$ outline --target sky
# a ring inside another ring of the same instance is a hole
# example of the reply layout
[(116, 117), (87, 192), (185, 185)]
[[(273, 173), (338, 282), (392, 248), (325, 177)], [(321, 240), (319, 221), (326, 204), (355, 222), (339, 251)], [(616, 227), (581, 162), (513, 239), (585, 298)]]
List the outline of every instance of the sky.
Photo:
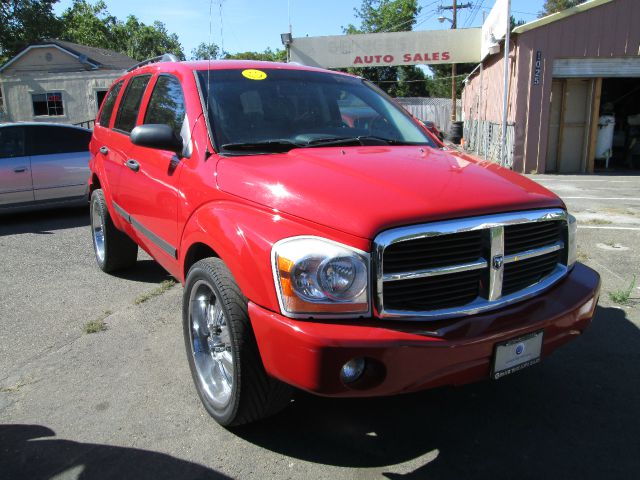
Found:
[[(209, 43), (209, 32), (211, 26), (211, 41), (231, 53), (247, 51), (262, 51), (269, 47), (273, 49), (282, 48), (279, 34), (288, 31), (288, 14), (290, 10), (293, 37), (334, 35), (343, 34), (342, 28), (350, 24), (359, 25), (358, 19), (354, 16), (354, 8), (359, 7), (361, 0), (164, 0), (142, 1), (138, 0), (105, 0), (111, 14), (122, 20), (133, 14), (145, 23), (150, 24), (157, 20), (165, 24), (169, 33), (177, 33), (187, 59), (195, 47), (202, 42)], [(449, 28), (449, 22), (439, 23), (437, 19), (442, 13), (437, 10), (439, 5), (450, 6), (453, 0), (418, 0), (422, 9), (417, 19), (415, 30), (433, 30)], [(496, 0), (458, 0), (458, 4), (470, 3), (477, 7), (458, 11), (458, 28), (482, 26), (482, 11), (488, 13)], [(512, 12), (516, 20), (534, 21), (545, 0), (512, 0)], [(72, 0), (61, 0), (54, 8), (58, 15), (73, 4)], [(447, 11), (443, 14), (449, 17), (451, 12)]]

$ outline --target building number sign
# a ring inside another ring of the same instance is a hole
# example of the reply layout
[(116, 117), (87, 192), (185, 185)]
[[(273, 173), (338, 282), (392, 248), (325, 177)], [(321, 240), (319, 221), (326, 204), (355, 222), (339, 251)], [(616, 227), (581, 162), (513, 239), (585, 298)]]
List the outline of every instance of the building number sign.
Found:
[(537, 51), (536, 54), (535, 64), (534, 66), (533, 85), (539, 85), (541, 81), (542, 65), (542, 55), (541, 51)]

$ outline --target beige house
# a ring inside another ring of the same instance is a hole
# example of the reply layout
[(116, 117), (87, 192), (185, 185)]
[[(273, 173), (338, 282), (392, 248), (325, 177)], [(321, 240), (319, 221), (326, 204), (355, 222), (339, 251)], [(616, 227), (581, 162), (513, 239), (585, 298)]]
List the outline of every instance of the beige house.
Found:
[(90, 47), (59, 40), (52, 39), (27, 46), (12, 59), (0, 67), (0, 122), (39, 121), (79, 124), (85, 122), (92, 122), (105, 95), (112, 82), (128, 68), (137, 63), (134, 59), (110, 50)]

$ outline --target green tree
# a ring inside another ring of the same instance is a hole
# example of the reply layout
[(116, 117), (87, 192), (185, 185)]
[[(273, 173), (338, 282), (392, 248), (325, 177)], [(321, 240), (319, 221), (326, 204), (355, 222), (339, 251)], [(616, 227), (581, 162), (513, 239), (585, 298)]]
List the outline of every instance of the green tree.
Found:
[(215, 59), (219, 58), (220, 54), (220, 50), (218, 46), (213, 43), (209, 44), (202, 42), (196, 48), (191, 50), (191, 60), (202, 60)]
[(112, 49), (116, 49), (115, 46), (114, 30), (117, 24), (117, 19), (109, 14), (105, 1), (99, 0), (93, 5), (83, 0), (74, 0), (74, 4), (62, 13), (61, 18), (63, 27), (60, 36), (61, 39), (84, 45)]
[(266, 61), (279, 62), (286, 62), (286, 51), (283, 49), (277, 49), (274, 51), (268, 48), (262, 52), (246, 51), (248, 52), (240, 52), (232, 54), (225, 52), (224, 59), (235, 59), (239, 60), (243, 59), (252, 60)]
[[(420, 11), (417, 0), (362, 0), (360, 8), (354, 8), (356, 17), (360, 19), (360, 26), (349, 25), (343, 29), (344, 33), (349, 34), (410, 31), (415, 23), (416, 17)], [(416, 96), (427, 96), (428, 92), (424, 81), (424, 75), (416, 66), (393, 66), (391, 67), (368, 67), (348, 68), (349, 72), (359, 75), (375, 83), (381, 88), (393, 96), (407, 95)]]
[(562, 11), (567, 9), (578, 5), (585, 2), (587, 0), (546, 0), (543, 6), (543, 11), (540, 12), (538, 16), (541, 17)]
[(0, 5), (0, 64), (4, 63), (26, 45), (46, 38), (58, 36), (60, 27), (60, 22), (53, 12), (53, 5), (59, 0), (1, 0)]
[(136, 59), (141, 60), (167, 53), (172, 53), (182, 60), (185, 58), (182, 47), (176, 34), (170, 34), (162, 22), (156, 21), (151, 25), (147, 25), (131, 14), (124, 22), (109, 14), (105, 1), (99, 0), (94, 5), (85, 0), (74, 0), (74, 4), (61, 15), (62, 27), (60, 38), (66, 40), (80, 44), (114, 50)]
[(118, 21), (113, 29), (114, 37), (114, 49), (123, 53), (135, 59), (140, 60), (157, 56), (167, 53), (173, 54), (181, 60), (185, 59), (182, 47), (176, 34), (169, 34), (163, 22), (156, 21), (151, 25), (147, 25), (137, 19), (138, 18), (130, 14), (125, 22)]

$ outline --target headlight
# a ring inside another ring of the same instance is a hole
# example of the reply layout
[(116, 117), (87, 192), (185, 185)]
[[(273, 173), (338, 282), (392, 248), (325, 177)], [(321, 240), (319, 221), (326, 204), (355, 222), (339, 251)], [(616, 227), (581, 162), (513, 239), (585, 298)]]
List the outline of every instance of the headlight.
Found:
[(369, 276), (369, 255), (365, 252), (331, 241), (315, 237), (293, 237), (276, 243), (272, 250), (272, 263), (277, 293), (282, 312), (289, 316), (344, 315), (368, 314), (369, 310), (368, 280)]
[(572, 214), (568, 214), (567, 220), (568, 228), (568, 235), (567, 242), (568, 240), (567, 251), (567, 265), (569, 269), (576, 263), (577, 257), (577, 222), (576, 218)]

